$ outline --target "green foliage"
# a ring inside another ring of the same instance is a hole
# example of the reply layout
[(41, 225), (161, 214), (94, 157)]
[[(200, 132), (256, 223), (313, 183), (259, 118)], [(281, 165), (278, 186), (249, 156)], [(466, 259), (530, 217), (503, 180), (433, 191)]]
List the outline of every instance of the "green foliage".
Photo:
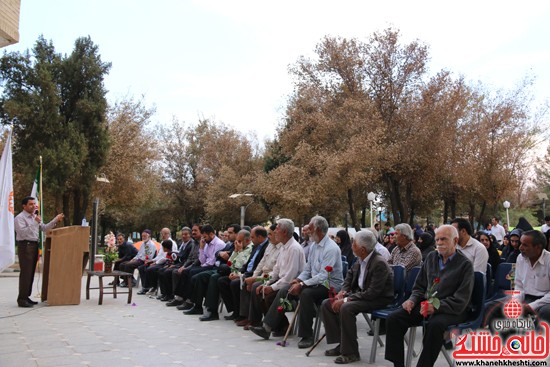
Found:
[[(72, 223), (79, 224), (89, 201), (89, 193), (99, 169), (104, 165), (109, 143), (105, 115), (107, 105), (103, 83), (104, 75), (108, 73), (111, 64), (101, 62), (97, 46), (87, 37), (77, 39), (72, 53), (68, 57), (56, 53), (52, 41), (46, 41), (41, 35), (33, 49), (24, 53), (15, 52), (5, 54), (0, 60), (0, 83), (3, 88), (0, 104), (0, 123), (14, 125), (14, 169), (22, 174), (22, 182), (29, 186), (37, 166), (39, 156), (43, 157), (43, 178), (48, 190), (55, 199), (57, 211), (64, 210), (68, 223), (71, 208), (73, 212)], [(23, 193), (31, 188), (22, 188)]]

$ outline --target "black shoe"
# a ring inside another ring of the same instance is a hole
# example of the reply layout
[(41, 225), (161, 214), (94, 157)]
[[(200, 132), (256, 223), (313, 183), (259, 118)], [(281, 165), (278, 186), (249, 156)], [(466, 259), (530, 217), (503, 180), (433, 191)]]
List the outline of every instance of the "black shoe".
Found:
[(307, 348), (309, 348), (314, 345), (314, 341), (313, 337), (305, 337), (301, 339), (298, 344), (298, 348), (302, 349)]
[(229, 315), (224, 316), (224, 319), (229, 321), (230, 320), (235, 320), (235, 318), (234, 313), (232, 313)]
[(171, 301), (172, 299), (171, 297), (163, 295), (159, 296), (156, 298), (163, 302)]
[(32, 300), (29, 298), (27, 298), (27, 302), (33, 305), (37, 305), (39, 303)]
[(28, 308), (32, 308), (33, 306), (34, 305), (30, 303), (26, 300), (22, 300), (24, 301), (17, 301), (19, 307)]
[(270, 338), (270, 332), (269, 332), (262, 326), (254, 327), (256, 326), (252, 326), (248, 328), (257, 335), (267, 340)]
[(325, 356), (337, 356), (341, 355), (340, 346), (340, 344), (338, 344), (335, 348), (331, 349), (325, 351)]
[(144, 295), (150, 290), (147, 288), (143, 288), (138, 292), (136, 293), (139, 295)]
[(167, 303), (166, 302), (166, 306), (170, 307), (182, 305), (184, 303), (183, 300), (177, 300), (175, 299), (171, 301)]
[(184, 311), (192, 309), (194, 306), (194, 304), (190, 302), (184, 302), (184, 303), (178, 306), (177, 307), (178, 310), (180, 310)]
[(189, 315), (201, 315), (203, 314), (203, 310), (202, 307), (194, 307), (187, 310), (183, 311), (184, 314)]
[(119, 286), (125, 288), (129, 287), (128, 286), (126, 282), (121, 283)]
[(219, 320), (219, 316), (217, 313), (209, 312), (211, 311), (207, 311), (198, 319), (201, 321), (208, 321)]

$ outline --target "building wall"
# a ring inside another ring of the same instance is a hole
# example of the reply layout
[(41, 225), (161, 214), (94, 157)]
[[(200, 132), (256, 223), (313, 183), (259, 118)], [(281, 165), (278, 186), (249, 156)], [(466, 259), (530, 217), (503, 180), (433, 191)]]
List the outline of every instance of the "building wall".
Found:
[(19, 40), (19, 28), (20, 6), (20, 0), (0, 0), (0, 47), (2, 47), (13, 44), (17, 43)]

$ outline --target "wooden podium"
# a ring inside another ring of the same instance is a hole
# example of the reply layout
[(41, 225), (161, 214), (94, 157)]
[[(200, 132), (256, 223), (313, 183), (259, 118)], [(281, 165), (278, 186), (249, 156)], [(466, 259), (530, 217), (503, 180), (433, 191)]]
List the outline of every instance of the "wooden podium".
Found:
[(90, 227), (74, 226), (69, 226), (48, 231), (43, 250), (44, 261), (43, 278), (41, 297), (41, 301), (47, 301), (48, 305), (75, 305), (80, 304), (82, 279), (84, 268), (89, 256), (89, 245)]

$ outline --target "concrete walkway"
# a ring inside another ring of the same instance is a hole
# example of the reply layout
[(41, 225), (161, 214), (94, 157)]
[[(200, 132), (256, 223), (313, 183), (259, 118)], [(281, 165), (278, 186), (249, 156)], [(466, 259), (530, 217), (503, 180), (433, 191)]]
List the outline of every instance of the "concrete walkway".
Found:
[[(1, 273), (0, 278), (0, 367), (51, 366), (115, 366), (119, 367), (158, 366), (236, 367), (279, 366), (283, 367), (324, 366), (334, 366), (334, 357), (324, 357), (324, 350), (328, 349), (324, 340), (307, 358), (304, 350), (297, 348), (298, 337), (291, 336), (289, 346), (284, 348), (275, 344), (283, 338), (272, 338), (266, 341), (226, 320), (200, 322), (197, 316), (189, 316), (156, 300), (134, 293), (132, 305), (127, 305), (127, 295), (120, 295), (115, 299), (105, 294), (102, 307), (98, 305), (98, 290), (91, 290), (91, 300), (85, 300), (85, 276), (82, 281), (81, 304), (73, 306), (48, 306), (40, 304), (31, 309), (17, 308), (18, 273)], [(384, 357), (384, 347), (378, 349), (376, 364), (368, 365), (372, 338), (367, 333), (368, 328), (364, 318), (358, 317), (358, 324), (360, 352), (363, 360), (351, 365), (392, 366)], [(447, 366), (444, 358), (440, 355), (437, 366)], [(92, 280), (92, 286), (97, 286), (97, 277)], [(417, 337), (417, 351), (420, 345), (420, 337)]]

